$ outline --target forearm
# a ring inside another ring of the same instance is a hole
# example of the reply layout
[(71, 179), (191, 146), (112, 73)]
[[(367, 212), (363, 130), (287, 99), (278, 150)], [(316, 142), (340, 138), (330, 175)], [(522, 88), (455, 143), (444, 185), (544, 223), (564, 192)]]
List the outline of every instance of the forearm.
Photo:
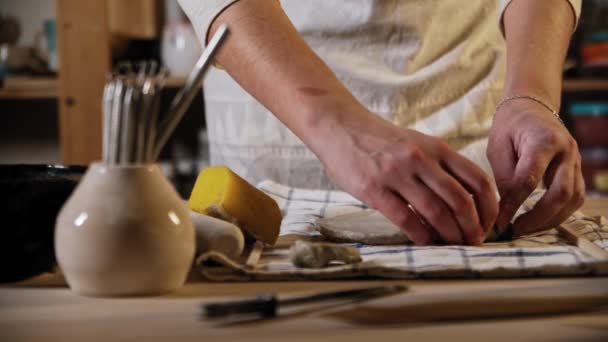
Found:
[(562, 69), (575, 19), (569, 3), (565, 0), (553, 1), (513, 0), (506, 10), (504, 17), (504, 23), (507, 46), (507, 73), (504, 90), (504, 97), (516, 95), (531, 95), (541, 98), (556, 109), (559, 109), (562, 80)]
[(312, 142), (311, 133), (319, 125), (330, 116), (338, 115), (351, 109), (361, 111), (362, 107), (325, 64), (309, 47), (300, 36), (280, 7), (278, 1), (258, 0), (241, 0), (228, 8), (216, 18), (211, 28), (211, 35), (222, 22), (229, 25), (231, 33), (218, 57), (219, 64), (246, 90), (271, 111), (298, 136), (310, 146)]

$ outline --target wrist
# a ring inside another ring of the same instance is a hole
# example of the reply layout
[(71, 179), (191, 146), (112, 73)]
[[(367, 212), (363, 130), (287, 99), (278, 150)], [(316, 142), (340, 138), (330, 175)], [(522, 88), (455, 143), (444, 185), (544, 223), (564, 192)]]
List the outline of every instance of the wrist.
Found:
[(516, 80), (507, 80), (503, 90), (502, 99), (504, 99), (524, 95), (533, 97), (540, 100), (549, 107), (559, 112), (561, 103), (561, 76), (553, 80), (549, 80), (536, 78), (529, 75), (528, 77), (521, 77)]
[(352, 149), (369, 151), (377, 150), (379, 145), (386, 143), (387, 132), (391, 130), (404, 130), (370, 112), (358, 102), (347, 102), (325, 107), (314, 112), (310, 117), (315, 119), (308, 120), (306, 133), (301, 137), (304, 143), (323, 161), (330, 157), (345, 153), (350, 153)]
[(541, 98), (537, 97), (533, 95), (521, 94), (518, 94), (503, 98), (498, 104), (495, 111), (496, 112), (500, 111), (501, 107), (506, 106), (511, 102), (518, 101), (522, 102), (524, 101), (528, 103), (533, 102), (543, 107), (543, 109), (558, 117), (559, 119), (559, 114), (557, 110), (556, 110), (549, 104)]
[(514, 95), (502, 99), (497, 106), (495, 112), (495, 116), (507, 115), (510, 117), (521, 115), (542, 114), (548, 116), (552, 116), (551, 120), (555, 120), (563, 125), (565, 125), (557, 110), (553, 109), (551, 106), (541, 99), (530, 95)]

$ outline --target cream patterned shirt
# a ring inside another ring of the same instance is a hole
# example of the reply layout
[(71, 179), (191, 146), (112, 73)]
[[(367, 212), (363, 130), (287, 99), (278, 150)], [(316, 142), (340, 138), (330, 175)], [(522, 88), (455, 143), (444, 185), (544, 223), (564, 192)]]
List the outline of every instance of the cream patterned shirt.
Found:
[[(500, 99), (505, 70), (505, 43), (500, 31), (502, 15), (510, 0), (281, 0), (283, 9), (311, 48), (323, 59), (352, 93), (371, 111), (398, 125), (442, 138), (461, 153), (478, 164), (491, 175), (491, 170), (485, 156), (488, 135), (495, 106)], [(214, 69), (209, 72), (204, 85), (211, 163), (227, 165), (252, 183), (267, 179), (292, 186), (323, 189), (332, 188), (321, 163), (307, 147), (262, 105), (245, 91), (222, 69)], [(203, 45), (210, 24), (221, 11), (238, 0), (178, 0), (192, 22)], [(581, 0), (543, 0), (548, 1), (569, 1), (576, 18), (580, 15)]]

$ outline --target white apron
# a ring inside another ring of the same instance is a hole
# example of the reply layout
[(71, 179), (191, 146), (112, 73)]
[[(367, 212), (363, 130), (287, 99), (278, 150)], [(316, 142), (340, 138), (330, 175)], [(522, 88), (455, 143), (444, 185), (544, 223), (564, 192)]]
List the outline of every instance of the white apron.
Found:
[[(282, 0), (281, 5), (298, 30), (311, 47), (329, 66), (352, 93), (371, 111), (401, 126), (439, 137), (483, 168), (488, 174), (492, 174), (485, 153), (487, 138), (496, 104), (500, 99), (505, 70), (505, 45), (500, 29), (500, 19), (508, 0)], [(204, 84), (211, 163), (226, 165), (254, 184), (266, 179), (297, 187), (326, 189), (333, 188), (320, 162), (308, 148), (261, 104), (248, 94), (221, 69), (212, 69)], [(213, 17), (235, 0), (179, 0), (194, 25), (200, 38), (204, 39)], [(580, 0), (571, 0), (575, 14), (580, 11)]]

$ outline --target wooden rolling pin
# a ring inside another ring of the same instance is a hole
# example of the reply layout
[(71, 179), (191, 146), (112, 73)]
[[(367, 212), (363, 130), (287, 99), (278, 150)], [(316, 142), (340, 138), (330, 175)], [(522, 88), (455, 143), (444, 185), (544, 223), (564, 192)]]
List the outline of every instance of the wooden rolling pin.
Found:
[(608, 278), (598, 278), (583, 283), (578, 281), (552, 286), (534, 286), (483, 291), (478, 290), (433, 294), (423, 294), (407, 293), (376, 301), (359, 306), (355, 306), (326, 313), (327, 316), (359, 324), (395, 324), (457, 320), (485, 319), (566, 313), (587, 311), (604, 306), (608, 306)]

